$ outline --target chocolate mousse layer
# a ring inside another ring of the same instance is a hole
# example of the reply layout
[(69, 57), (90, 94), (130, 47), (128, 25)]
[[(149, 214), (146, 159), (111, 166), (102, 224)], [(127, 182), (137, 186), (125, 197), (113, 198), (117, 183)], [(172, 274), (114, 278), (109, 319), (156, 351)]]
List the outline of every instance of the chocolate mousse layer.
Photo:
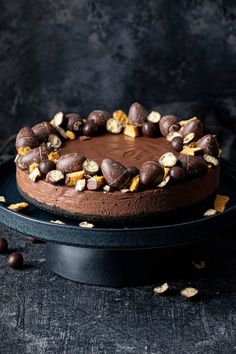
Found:
[[(65, 186), (57, 186), (49, 184), (44, 180), (40, 180), (35, 184), (28, 176), (29, 172), (21, 170), (17, 167), (17, 181), (18, 187), (22, 194), (32, 202), (44, 209), (63, 215), (77, 218), (81, 220), (107, 219), (117, 221), (120, 219), (124, 222), (132, 216), (133, 218), (142, 217), (178, 211), (202, 202), (208, 198), (216, 192), (219, 185), (220, 167), (217, 166), (201, 177), (179, 184), (162, 188), (148, 189), (143, 191), (132, 193), (123, 193), (120, 191), (107, 192), (86, 190), (82, 192), (78, 192), (73, 188)], [(139, 168), (146, 160), (158, 160), (160, 156), (166, 152), (173, 152), (177, 157), (178, 153), (172, 149), (170, 143), (163, 137), (152, 139), (143, 137), (134, 139), (121, 135), (114, 135), (108, 134), (82, 141), (78, 140), (66, 142), (59, 155), (61, 155), (71, 152), (78, 152), (101, 163), (104, 158), (109, 158), (117, 160), (127, 167), (133, 165)]]

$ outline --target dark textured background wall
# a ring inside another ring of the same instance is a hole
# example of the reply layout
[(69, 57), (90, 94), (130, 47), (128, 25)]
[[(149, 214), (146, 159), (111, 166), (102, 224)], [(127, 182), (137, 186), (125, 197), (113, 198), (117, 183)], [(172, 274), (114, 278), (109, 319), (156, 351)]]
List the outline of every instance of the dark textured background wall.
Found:
[(112, 110), (122, 107), (126, 109), (133, 101), (138, 100), (149, 108), (157, 108), (163, 113), (171, 112), (182, 115), (199, 114), (212, 129), (217, 129), (226, 136), (228, 145), (234, 144), (230, 133), (236, 126), (236, 111), (235, 107), (236, 87), (236, 1), (217, 0), (213, 1), (193, 0), (121, 0), (117, 1), (101, 0), (2, 0), (0, 5), (0, 121), (2, 126), (0, 133), (0, 141), (24, 125), (48, 118), (58, 110), (77, 111), (85, 115), (95, 108), (102, 108)]

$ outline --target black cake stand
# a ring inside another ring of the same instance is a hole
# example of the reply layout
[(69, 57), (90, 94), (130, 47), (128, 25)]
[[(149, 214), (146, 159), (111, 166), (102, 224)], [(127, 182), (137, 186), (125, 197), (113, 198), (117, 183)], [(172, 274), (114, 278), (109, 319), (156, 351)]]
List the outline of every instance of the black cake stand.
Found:
[[(89, 284), (109, 286), (120, 286), (151, 283), (160, 276), (165, 262), (171, 263), (173, 255), (181, 257), (186, 256), (192, 257), (188, 250), (188, 245), (193, 244), (195, 251), (199, 243), (218, 233), (235, 222), (236, 212), (236, 168), (223, 160), (220, 193), (230, 196), (230, 201), (225, 212), (206, 218), (201, 215), (193, 219), (181, 220), (177, 223), (133, 228), (95, 228), (90, 229), (78, 227), (78, 223), (59, 217), (66, 224), (55, 224), (50, 221), (57, 219), (55, 215), (41, 210), (31, 205), (25, 214), (16, 213), (8, 209), (5, 205), (0, 205), (0, 222), (24, 234), (34, 236), (42, 240), (46, 241), (47, 251), (46, 257), (49, 268), (59, 275), (68, 279)], [(0, 166), (0, 195), (5, 196), (8, 204), (23, 201), (17, 189), (15, 178), (15, 164), (11, 161)]]

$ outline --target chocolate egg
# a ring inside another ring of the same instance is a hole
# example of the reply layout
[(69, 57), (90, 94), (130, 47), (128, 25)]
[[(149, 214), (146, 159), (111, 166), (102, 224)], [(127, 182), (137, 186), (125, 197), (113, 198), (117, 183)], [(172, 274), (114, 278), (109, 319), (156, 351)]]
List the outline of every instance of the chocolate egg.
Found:
[(186, 175), (190, 178), (194, 178), (199, 177), (205, 174), (208, 170), (208, 166), (207, 164), (202, 157), (198, 156), (194, 156), (182, 154), (181, 153), (178, 159), (178, 160), (182, 166), (185, 171)]
[(196, 142), (198, 148), (199, 147), (203, 149), (205, 154), (212, 155), (210, 156), (218, 157), (219, 155), (219, 145), (216, 137), (210, 134), (206, 135)]
[(33, 148), (37, 147), (39, 144), (38, 140), (34, 133), (32, 129), (28, 127), (23, 127), (19, 132), (16, 137), (16, 144), (15, 142), (16, 149), (18, 149), (22, 147), (26, 147)]
[(60, 157), (56, 164), (56, 169), (64, 173), (68, 173), (72, 172), (81, 171), (83, 168), (83, 162), (85, 161), (85, 157), (79, 153), (69, 153)]
[(140, 175), (140, 181), (143, 185), (148, 186), (155, 186), (159, 184), (163, 179), (164, 175), (164, 169), (158, 162), (154, 161), (146, 161), (141, 167), (139, 177)]
[(161, 132), (163, 136), (167, 136), (169, 132), (173, 131), (173, 128), (171, 131), (171, 127), (173, 126), (175, 127), (174, 131), (179, 130), (177, 129), (178, 125), (178, 118), (176, 116), (172, 115), (165, 115), (160, 119), (159, 126)]
[(202, 122), (197, 118), (192, 118), (194, 119), (189, 120), (189, 122), (182, 126), (181, 130), (180, 131), (182, 137), (184, 137), (190, 134), (190, 133), (194, 133), (194, 138), (193, 140), (195, 141), (201, 138), (203, 135), (204, 130)]
[(133, 103), (130, 107), (128, 115), (128, 123), (129, 125), (142, 126), (142, 124), (146, 122), (148, 114), (144, 107), (140, 104), (136, 102), (137, 103)]
[(58, 132), (55, 127), (54, 127), (48, 122), (41, 122), (43, 123), (36, 124), (36, 125), (32, 127), (32, 130), (40, 142), (45, 141), (46, 141), (51, 134), (58, 134)]
[(101, 164), (101, 168), (103, 176), (108, 184), (112, 187), (116, 189), (121, 189), (125, 187), (129, 183), (130, 179), (130, 174), (128, 170), (121, 164), (115, 160), (109, 159), (104, 159)]
[(45, 159), (47, 159), (47, 157), (50, 152), (46, 147), (39, 147), (33, 149), (26, 154), (20, 157), (17, 162), (18, 163), (20, 168), (24, 169), (28, 168), (31, 164), (35, 163), (39, 163)]
[(94, 122), (98, 128), (99, 131), (104, 131), (106, 128), (106, 123), (108, 119), (112, 117), (112, 115), (110, 112), (99, 110), (95, 110), (90, 113), (87, 119), (89, 122), (90, 120), (94, 121)]

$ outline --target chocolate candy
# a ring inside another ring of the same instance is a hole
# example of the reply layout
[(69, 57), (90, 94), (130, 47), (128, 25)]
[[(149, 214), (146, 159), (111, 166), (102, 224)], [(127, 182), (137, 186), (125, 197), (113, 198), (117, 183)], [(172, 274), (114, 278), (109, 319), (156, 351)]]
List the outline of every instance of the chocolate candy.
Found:
[(171, 145), (175, 151), (179, 152), (182, 151), (183, 147), (183, 139), (180, 137), (176, 137), (171, 140)]
[(62, 143), (61, 139), (56, 135), (54, 134), (50, 134), (52, 135), (49, 135), (48, 141), (49, 141), (51, 148), (57, 149), (61, 147)]
[(187, 176), (191, 178), (194, 178), (202, 176), (208, 171), (208, 166), (207, 164), (202, 157), (198, 156), (193, 156), (189, 155), (181, 154), (178, 159), (184, 169)]
[(173, 183), (180, 183), (184, 181), (185, 179), (185, 172), (183, 168), (179, 166), (175, 166), (171, 168), (169, 172), (169, 176), (170, 176), (172, 184)]
[(139, 175), (139, 171), (140, 172), (138, 168), (135, 166), (130, 166), (126, 169), (129, 171), (131, 178), (135, 177), (135, 176)]
[(197, 118), (192, 118), (194, 119), (190, 119), (185, 125), (183, 125), (180, 131), (181, 135), (183, 138), (190, 134), (190, 133), (194, 133), (194, 138), (193, 140), (195, 141), (199, 139), (203, 136), (203, 131), (204, 131), (202, 122)]
[(40, 142), (48, 140), (49, 135), (53, 134), (57, 134), (57, 132), (56, 128), (52, 126), (49, 122), (41, 122), (43, 123), (36, 124), (36, 125), (32, 127), (33, 132)]
[(71, 114), (66, 114), (65, 116), (67, 119), (67, 129), (74, 132), (78, 132), (82, 133), (83, 123), (83, 119), (76, 113), (69, 113)]
[(105, 131), (106, 127), (106, 123), (108, 119), (112, 117), (112, 115), (110, 112), (99, 110), (95, 110), (90, 113), (87, 119), (88, 121), (92, 121), (95, 123), (98, 128), (98, 129), (100, 132)]
[(146, 161), (141, 167), (139, 177), (140, 175), (140, 181), (143, 185), (148, 186), (155, 186), (159, 184), (163, 179), (164, 175), (164, 169), (158, 162), (154, 161)]
[(8, 261), (8, 265), (10, 268), (17, 269), (21, 269), (23, 266), (24, 260), (22, 254), (18, 252), (13, 252), (8, 258), (7, 263)]
[(23, 156), (22, 156), (17, 160), (17, 164), (19, 168), (23, 169), (27, 169), (31, 164), (35, 163), (39, 163), (45, 159), (46, 159), (49, 153), (49, 152), (48, 148), (44, 147), (39, 147), (33, 149)]
[(102, 159), (101, 167), (102, 173), (107, 183), (112, 187), (116, 189), (121, 189), (125, 187), (129, 183), (130, 179), (130, 174), (129, 172), (123, 165), (116, 161), (111, 159), (104, 159), (103, 161)]
[(56, 169), (64, 173), (67, 173), (79, 171), (83, 169), (82, 166), (83, 163), (85, 159), (85, 157), (79, 153), (70, 153), (60, 157), (56, 165)]
[(84, 136), (96, 136), (98, 132), (98, 127), (94, 121), (92, 120), (88, 121), (86, 121), (83, 127), (83, 132)]
[(142, 105), (138, 103), (133, 103), (130, 107), (128, 115), (128, 124), (131, 125), (140, 126), (147, 121), (147, 118), (148, 114), (144, 107)]
[(51, 170), (46, 176), (46, 182), (47, 182), (54, 185), (63, 185), (65, 181), (65, 176), (61, 171), (55, 170)]
[(42, 161), (41, 161), (39, 165), (39, 169), (41, 173), (42, 176), (46, 176), (51, 170), (55, 169), (55, 167), (56, 167), (54, 162), (50, 160), (46, 159)]
[(118, 134), (122, 131), (123, 127), (123, 124), (118, 120), (113, 118), (109, 118), (106, 123), (106, 128), (108, 132), (109, 130), (109, 132), (114, 134)]
[(203, 149), (205, 154), (207, 154), (215, 157), (219, 157), (219, 145), (217, 139), (214, 135), (209, 134), (207, 135), (206, 135), (196, 142), (198, 148), (199, 147)]
[(165, 115), (160, 119), (159, 126), (161, 132), (163, 136), (167, 136), (169, 132), (178, 131), (179, 127), (180, 128), (178, 124), (178, 119), (176, 116), (172, 115)]
[(59, 112), (56, 114), (55, 115), (53, 119), (54, 125), (57, 127), (62, 127), (62, 126), (64, 127), (66, 119), (64, 114), (63, 112)]
[(158, 125), (154, 123), (147, 121), (149, 122), (145, 122), (142, 126), (142, 132), (145, 137), (148, 137), (153, 138), (157, 136), (158, 132), (159, 128), (158, 130)]
[(2, 237), (0, 237), (0, 253), (5, 253), (8, 249), (8, 243), (6, 239)]
[(28, 147), (32, 149), (33, 148), (37, 147), (39, 144), (38, 140), (33, 131), (31, 128), (25, 127), (20, 130), (16, 137), (16, 144), (15, 142), (16, 149), (18, 149), (22, 147)]
[(93, 160), (89, 159), (86, 159), (83, 163), (83, 165), (82, 166), (84, 171), (86, 175), (91, 176), (97, 175), (99, 173), (100, 169), (100, 168), (97, 162)]

